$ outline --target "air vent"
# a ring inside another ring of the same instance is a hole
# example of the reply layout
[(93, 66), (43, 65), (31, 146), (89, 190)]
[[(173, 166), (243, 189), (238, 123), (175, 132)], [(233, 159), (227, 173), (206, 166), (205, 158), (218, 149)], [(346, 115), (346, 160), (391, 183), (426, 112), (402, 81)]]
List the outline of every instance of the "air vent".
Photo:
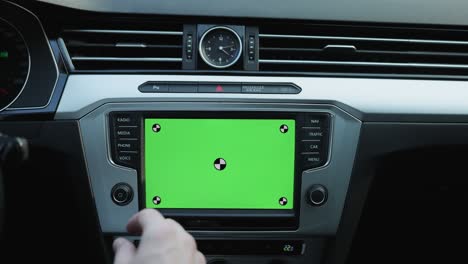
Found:
[(322, 26), (291, 26), (287, 28), (281, 27), (264, 27), (260, 29), (260, 57), (259, 62), (261, 71), (289, 72), (346, 73), (388, 74), (435, 75), (468, 75), (468, 31), (456, 30), (448, 30), (396, 28)]
[(179, 27), (171, 27), (169, 30), (167, 27), (138, 29), (92, 28), (73, 28), (63, 30), (60, 41), (64, 44), (68, 52), (68, 56), (72, 62), (74, 70), (91, 70), (95, 71), (118, 70), (180, 70), (182, 67), (182, 40), (183, 34), (182, 25)]

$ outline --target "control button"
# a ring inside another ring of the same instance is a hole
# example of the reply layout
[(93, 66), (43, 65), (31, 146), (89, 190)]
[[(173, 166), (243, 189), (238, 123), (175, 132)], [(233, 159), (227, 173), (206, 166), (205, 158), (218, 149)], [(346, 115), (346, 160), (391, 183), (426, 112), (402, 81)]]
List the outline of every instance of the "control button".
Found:
[(113, 117), (114, 119), (114, 124), (117, 126), (137, 126), (139, 121), (136, 115), (126, 114), (118, 114)]
[(117, 184), (112, 188), (111, 195), (113, 202), (120, 206), (123, 206), (128, 204), (132, 201), (133, 197), (133, 191), (131, 187), (128, 184), (124, 183), (121, 183)]
[(302, 151), (305, 152), (317, 152), (321, 151), (322, 145), (321, 141), (313, 140), (302, 140)]
[(324, 131), (317, 127), (305, 127), (301, 128), (301, 130), (302, 135), (300, 136), (305, 140), (321, 140), (325, 135)]
[(311, 127), (328, 128), (328, 118), (324, 116), (316, 115), (310, 114), (312, 115), (306, 115), (305, 118), (304, 123), (304, 127)]
[(322, 157), (319, 152), (304, 152), (301, 154), (303, 157), (304, 165), (306, 168), (310, 168), (317, 167), (322, 165), (324, 159)]
[(307, 199), (309, 204), (313, 206), (321, 206), (326, 203), (326, 202), (328, 198), (328, 192), (326, 188), (322, 185), (316, 184), (318, 185), (313, 185), (309, 190), (307, 194)]
[(266, 94), (296, 94), (300, 93), (301, 89), (293, 85), (287, 84), (244, 84), (246, 83), (242, 84), (242, 93)]
[(198, 88), (198, 92), (203, 93), (241, 93), (241, 84), (229, 83), (230, 84), (222, 83), (218, 83), (220, 84), (214, 83), (200, 83)]
[(139, 161), (139, 156), (137, 151), (121, 151), (117, 153), (116, 159), (116, 163), (120, 165), (134, 167)]
[(118, 140), (116, 144), (118, 152), (119, 151), (136, 151), (138, 148), (138, 144), (137, 140), (132, 141), (128, 140)]
[(248, 57), (249, 61), (255, 61), (255, 36), (249, 36), (248, 41)]
[(169, 84), (169, 92), (178, 93), (196, 93), (198, 89), (197, 90), (198, 86), (199, 85), (195, 84), (176, 83), (172, 84)]
[(186, 58), (189, 60), (191, 60), (193, 56), (193, 36), (192, 34), (188, 34), (187, 36), (186, 43)]
[(167, 83), (159, 82), (148, 82), (143, 84), (138, 87), (139, 91), (143, 93), (164, 93), (169, 91)]
[(138, 138), (139, 135), (138, 134), (139, 132), (138, 127), (118, 127), (115, 132), (116, 137), (119, 138)]

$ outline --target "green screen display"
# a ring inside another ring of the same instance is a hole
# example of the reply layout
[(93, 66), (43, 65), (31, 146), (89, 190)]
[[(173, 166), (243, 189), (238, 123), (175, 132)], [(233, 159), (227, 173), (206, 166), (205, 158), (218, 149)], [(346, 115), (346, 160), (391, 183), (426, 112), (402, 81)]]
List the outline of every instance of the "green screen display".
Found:
[(295, 120), (253, 119), (193, 119), (153, 118), (144, 120), (144, 170), (145, 204), (147, 208), (180, 209), (293, 209), (294, 200), (295, 150)]

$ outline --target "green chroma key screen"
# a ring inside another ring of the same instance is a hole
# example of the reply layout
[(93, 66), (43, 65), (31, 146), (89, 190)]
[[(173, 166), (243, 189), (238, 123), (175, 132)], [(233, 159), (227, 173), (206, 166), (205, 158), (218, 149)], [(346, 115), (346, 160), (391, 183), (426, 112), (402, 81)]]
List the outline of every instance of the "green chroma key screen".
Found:
[(295, 120), (259, 119), (198, 119), (152, 118), (145, 119), (144, 140), (144, 169), (145, 203), (147, 208), (185, 209), (293, 209), (295, 165)]

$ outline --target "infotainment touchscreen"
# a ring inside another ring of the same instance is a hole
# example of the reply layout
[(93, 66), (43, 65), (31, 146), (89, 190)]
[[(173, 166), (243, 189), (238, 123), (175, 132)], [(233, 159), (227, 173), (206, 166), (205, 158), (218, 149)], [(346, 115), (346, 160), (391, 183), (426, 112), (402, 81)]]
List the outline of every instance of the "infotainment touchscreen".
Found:
[(192, 119), (170, 118), (144, 118), (143, 180), (145, 207), (165, 209), (256, 209), (281, 210), (294, 208), (294, 191), (296, 124), (294, 119)]

